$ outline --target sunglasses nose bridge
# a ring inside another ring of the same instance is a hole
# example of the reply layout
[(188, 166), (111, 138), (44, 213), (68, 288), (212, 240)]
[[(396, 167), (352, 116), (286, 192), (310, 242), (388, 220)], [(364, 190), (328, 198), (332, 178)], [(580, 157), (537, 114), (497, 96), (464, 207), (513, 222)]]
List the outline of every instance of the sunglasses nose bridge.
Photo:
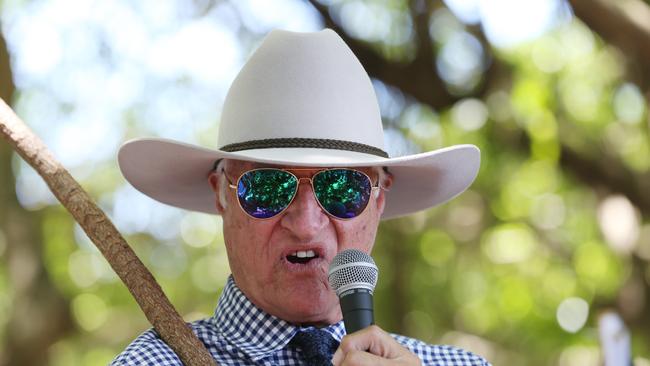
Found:
[(311, 187), (314, 198), (318, 202), (314, 189), (312, 177), (299, 177), (301, 178), (296, 178), (297, 180), (296, 193), (295, 192), (296, 197), (298, 195), (298, 191), (303, 180), (306, 181), (307, 181), (308, 185)]
[(312, 178), (310, 177), (300, 177), (302, 178), (297, 178), (297, 182), (299, 186), (300, 185), (302, 180), (306, 180), (307, 181), (311, 184), (312, 184)]
[[(307, 238), (317, 234), (327, 222), (327, 215), (324, 211), (314, 192), (311, 177), (297, 178), (297, 183), (295, 193), (291, 203), (286, 207), (284, 218), (282, 219), (283, 225), (299, 236)], [(306, 186), (301, 184), (303, 180), (308, 183)]]

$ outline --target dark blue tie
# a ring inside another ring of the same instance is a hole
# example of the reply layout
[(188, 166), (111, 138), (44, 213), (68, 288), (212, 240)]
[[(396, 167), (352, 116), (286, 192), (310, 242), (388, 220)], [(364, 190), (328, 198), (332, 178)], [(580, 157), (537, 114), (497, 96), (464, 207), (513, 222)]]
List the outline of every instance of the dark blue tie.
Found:
[(303, 356), (309, 365), (320, 366), (332, 366), (332, 357), (338, 346), (339, 342), (333, 338), (330, 334), (323, 330), (317, 329), (312, 329), (307, 331), (299, 332), (294, 336), (290, 343), (291, 344), (298, 347), (302, 352)]

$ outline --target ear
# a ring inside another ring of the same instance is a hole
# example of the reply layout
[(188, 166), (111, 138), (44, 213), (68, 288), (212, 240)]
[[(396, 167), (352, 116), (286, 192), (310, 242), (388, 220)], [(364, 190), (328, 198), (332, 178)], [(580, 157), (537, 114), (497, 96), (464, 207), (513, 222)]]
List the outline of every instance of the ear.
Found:
[(383, 213), (385, 205), (385, 191), (382, 189), (380, 189), (375, 191), (376, 202), (378, 215), (381, 216)]
[(216, 213), (222, 216), (227, 205), (226, 203), (221, 201), (226, 199), (226, 195), (220, 193), (227, 187), (223, 187), (222, 184), (224, 180), (220, 178), (219, 173), (212, 171), (208, 177), (208, 181), (214, 193), (215, 193), (214, 198)]

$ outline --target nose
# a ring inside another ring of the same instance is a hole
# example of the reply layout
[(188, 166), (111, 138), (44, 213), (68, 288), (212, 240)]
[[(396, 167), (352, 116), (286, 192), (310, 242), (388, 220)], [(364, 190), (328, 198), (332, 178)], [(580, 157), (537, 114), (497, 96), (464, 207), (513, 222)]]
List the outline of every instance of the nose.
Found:
[(328, 216), (325, 214), (316, 200), (311, 185), (308, 180), (301, 180), (295, 197), (292, 203), (286, 210), (281, 222), (281, 226), (293, 233), (299, 240), (308, 241), (315, 237), (326, 227), (329, 220)]

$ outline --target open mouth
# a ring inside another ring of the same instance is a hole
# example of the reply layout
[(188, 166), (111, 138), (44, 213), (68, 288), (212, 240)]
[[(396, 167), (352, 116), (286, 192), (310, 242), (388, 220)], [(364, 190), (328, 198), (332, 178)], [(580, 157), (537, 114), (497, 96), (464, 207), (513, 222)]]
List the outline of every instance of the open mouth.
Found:
[(309, 251), (297, 251), (290, 254), (286, 256), (287, 260), (291, 263), (298, 264), (305, 264), (314, 259), (318, 258), (318, 254), (316, 253), (312, 250), (307, 250)]

